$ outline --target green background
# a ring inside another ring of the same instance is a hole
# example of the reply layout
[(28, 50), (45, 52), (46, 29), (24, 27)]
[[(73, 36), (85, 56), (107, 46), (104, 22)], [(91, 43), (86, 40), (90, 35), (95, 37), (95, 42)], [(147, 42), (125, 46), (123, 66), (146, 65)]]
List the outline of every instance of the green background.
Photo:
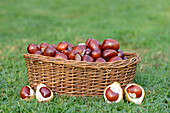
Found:
[[(72, 1), (66, 0), (0, 0), (0, 112), (77, 112), (136, 112), (169, 112), (170, 98), (170, 74), (169, 70), (170, 42), (170, 13), (169, 0), (104, 0), (83, 0), (85, 1), (76, 0)], [(104, 98), (99, 99), (95, 97), (91, 98), (61, 97), (57, 96), (49, 103), (39, 103), (35, 98), (28, 102), (20, 100), (20, 90), (23, 86), (28, 84), (26, 65), (23, 55), (26, 51), (27, 46), (31, 43), (39, 43), (46, 42), (50, 44), (56, 44), (63, 40), (74, 44), (75, 45), (81, 42), (85, 42), (89, 37), (99, 40), (102, 44), (103, 39), (112, 38), (116, 40), (120, 43), (120, 49), (126, 52), (135, 52), (141, 57), (141, 62), (138, 67), (134, 82), (142, 86), (146, 93), (145, 98), (141, 105), (137, 105), (127, 101), (125, 99), (119, 103), (107, 104), (104, 100)]]

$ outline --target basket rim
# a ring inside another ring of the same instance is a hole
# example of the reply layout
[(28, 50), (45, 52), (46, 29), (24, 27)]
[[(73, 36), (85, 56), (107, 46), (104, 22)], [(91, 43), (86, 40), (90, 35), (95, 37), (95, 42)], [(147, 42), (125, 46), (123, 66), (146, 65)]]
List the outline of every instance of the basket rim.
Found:
[(133, 55), (133, 57), (129, 59), (124, 60), (120, 60), (112, 62), (90, 62), (84, 61), (68, 60), (58, 59), (54, 57), (45, 56), (41, 55), (29, 54), (30, 53), (24, 54), (23, 53), (23, 57), (26, 59), (31, 58), (31, 60), (38, 60), (42, 62), (45, 62), (59, 64), (65, 64), (76, 67), (89, 68), (97, 69), (106, 68), (122, 68), (126, 66), (135, 64), (139, 64), (141, 59), (139, 57), (137, 54), (138, 53), (125, 52), (124, 54), (125, 56), (129, 56)]

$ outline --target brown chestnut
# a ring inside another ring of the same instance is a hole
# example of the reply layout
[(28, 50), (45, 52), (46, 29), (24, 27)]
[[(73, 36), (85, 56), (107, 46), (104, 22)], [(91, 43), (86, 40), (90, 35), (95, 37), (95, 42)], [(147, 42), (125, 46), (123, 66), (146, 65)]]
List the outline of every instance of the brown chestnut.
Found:
[(142, 94), (142, 91), (140, 87), (136, 85), (132, 85), (127, 88), (127, 93), (132, 93), (130, 94), (135, 93), (136, 94), (136, 98), (140, 98)]
[(40, 51), (40, 44), (36, 44), (38, 47)]
[(118, 56), (116, 56), (111, 58), (107, 61), (110, 62), (112, 62), (120, 60), (122, 60), (122, 58)]
[(94, 60), (91, 56), (87, 55), (84, 55), (82, 59), (82, 61), (93, 62)]
[(116, 40), (112, 39), (108, 39), (110, 38), (106, 39), (105, 39), (102, 44), (102, 48), (103, 50), (107, 49), (111, 49), (118, 50), (119, 48), (119, 44)]
[(34, 97), (34, 93), (33, 89), (29, 86), (23, 86), (20, 92), (21, 99), (29, 99)]
[(95, 39), (91, 39), (88, 44), (88, 48), (90, 48), (92, 50), (97, 49), (102, 50), (101, 45), (99, 41)]
[(54, 57), (58, 59), (61, 59), (68, 60), (68, 59), (67, 55), (66, 55), (62, 53), (57, 53)]
[(77, 51), (73, 50), (68, 54), (70, 55), (68, 55), (70, 60), (75, 60), (75, 58), (76, 54), (80, 54), (79, 55), (81, 54)]
[(86, 41), (86, 45), (88, 45), (89, 41), (93, 38), (88, 38)]
[(45, 42), (44, 42), (40, 44), (40, 49), (43, 53), (44, 51), (44, 50), (48, 45), (49, 47), (49, 44)]
[(39, 50), (38, 46), (34, 44), (30, 44), (27, 48), (28, 53), (33, 54), (35, 54), (36, 51), (40, 51)]
[(70, 52), (70, 50), (63, 50), (60, 52), (68, 56)]
[(98, 58), (97, 58), (95, 62), (106, 62), (106, 60), (104, 58), (100, 57)]
[(36, 92), (36, 97), (39, 102), (48, 101), (50, 101), (53, 97), (53, 92), (49, 89), (51, 88), (49, 88), (44, 84), (41, 83), (37, 85)]
[(41, 95), (45, 98), (52, 96), (51, 95), (51, 91), (46, 87), (41, 87), (39, 91), (40, 91)]
[(51, 56), (51, 57), (55, 56), (56, 52), (56, 49), (54, 48), (50, 45), (48, 46), (44, 49), (44, 56)]
[(91, 57), (92, 55), (93, 59), (97, 59), (97, 58), (101, 57), (101, 51), (99, 49), (95, 49), (91, 52)]
[(68, 47), (68, 43), (65, 41), (63, 41), (58, 44), (56, 49), (61, 52), (62, 50), (66, 50)]
[(72, 51), (74, 47), (74, 45), (70, 43), (68, 43), (68, 48), (66, 48), (70, 51)]
[(124, 54), (123, 51), (119, 50), (117, 52), (118, 56), (122, 58), (123, 59), (124, 58)]
[(108, 59), (113, 58), (111, 57), (117, 56), (117, 52), (115, 50), (111, 49), (107, 49), (103, 51), (103, 58)]
[(51, 46), (56, 49), (57, 49), (57, 45), (56, 44), (52, 44)]
[(35, 55), (43, 55), (43, 52), (41, 51), (37, 51), (36, 50)]
[(119, 96), (119, 93), (116, 93), (111, 90), (110, 87), (106, 90), (105, 96), (106, 95), (107, 100), (111, 102), (118, 100)]
[(85, 52), (86, 55), (91, 55), (91, 49), (87, 48)]
[(81, 55), (82, 57), (85, 53), (86, 49), (86, 45), (77, 45), (76, 48), (75, 46), (73, 50), (78, 51)]

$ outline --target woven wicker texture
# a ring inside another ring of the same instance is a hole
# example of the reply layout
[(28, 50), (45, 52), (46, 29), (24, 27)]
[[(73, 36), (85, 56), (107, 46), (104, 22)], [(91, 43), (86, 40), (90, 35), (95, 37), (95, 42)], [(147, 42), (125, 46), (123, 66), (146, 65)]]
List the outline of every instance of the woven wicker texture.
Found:
[(36, 86), (40, 83), (47, 85), (55, 94), (57, 91), (57, 95), (81, 96), (99, 96), (103, 95), (103, 92), (106, 87), (115, 81), (119, 82), (120, 83), (122, 87), (124, 87), (129, 83), (133, 82), (133, 81), (136, 71), (137, 64), (139, 64), (140, 60), (136, 53), (124, 53), (127, 58), (127, 60), (118, 61), (114, 62), (99, 63), (95, 62), (90, 62), (76, 61), (70, 60), (64, 61), (66, 60), (60, 60), (53, 57), (49, 57), (45, 56), (30, 54), (25, 54), (23, 55), (26, 61), (26, 62), (29, 84), (34, 90), (36, 90)]

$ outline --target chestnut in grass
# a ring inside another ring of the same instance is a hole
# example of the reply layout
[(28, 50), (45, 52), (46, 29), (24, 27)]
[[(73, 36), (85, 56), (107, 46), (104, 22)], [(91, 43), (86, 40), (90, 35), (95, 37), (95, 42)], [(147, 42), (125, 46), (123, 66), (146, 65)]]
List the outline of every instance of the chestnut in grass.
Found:
[(71, 51), (69, 50), (63, 50), (60, 52), (68, 56)]
[(68, 43), (68, 48), (66, 48), (70, 51), (72, 51), (74, 47), (74, 45), (70, 43)]
[(102, 51), (102, 49), (101, 45), (99, 41), (95, 39), (91, 39), (88, 44), (88, 48), (92, 49), (90, 50), (98, 49)]
[(97, 58), (101, 57), (101, 51), (99, 49), (95, 49), (91, 52), (91, 57), (92, 55), (93, 59), (97, 59)]
[(119, 50), (117, 52), (118, 56), (122, 58), (123, 59), (124, 58), (124, 54), (123, 51)]
[(48, 101), (50, 101), (53, 97), (53, 92), (45, 85), (40, 83), (40, 84), (37, 85), (36, 94), (36, 98), (37, 98), (39, 102)]
[(28, 100), (32, 98), (34, 98), (34, 93), (33, 89), (29, 86), (23, 86), (20, 92), (21, 99), (24, 100)]
[(35, 55), (43, 55), (43, 52), (41, 51), (37, 51), (36, 50)]
[(68, 47), (68, 43), (65, 41), (63, 41), (58, 44), (56, 49), (61, 52), (62, 50), (66, 50)]
[(116, 56), (111, 58), (107, 61), (110, 62), (112, 62), (120, 60), (122, 60), (122, 58), (118, 56)]
[(87, 48), (85, 52), (86, 55), (91, 55), (91, 49)]
[(55, 56), (56, 52), (56, 49), (54, 48), (50, 45), (46, 47), (44, 51), (44, 56), (51, 56), (51, 57)]
[(33, 44), (29, 44), (29, 46), (27, 48), (28, 53), (33, 54), (35, 54), (36, 51), (39, 51), (39, 49), (37, 45)]
[(44, 51), (44, 50), (48, 45), (49, 47), (49, 44), (45, 42), (44, 42), (40, 44), (40, 49), (43, 53)]
[(82, 59), (82, 61), (93, 62), (94, 61), (93, 57), (92, 57), (88, 55), (84, 55)]
[(108, 104), (109, 103), (116, 102), (116, 103), (121, 101), (123, 98), (123, 91), (119, 83), (118, 82), (114, 82), (114, 83), (106, 87), (104, 91), (104, 97)]
[(102, 48), (103, 50), (107, 49), (111, 49), (118, 50), (119, 48), (119, 44), (116, 40), (112, 39), (108, 39), (110, 38), (106, 39), (105, 39), (102, 44)]
[(98, 58), (97, 58), (95, 62), (106, 62), (106, 60), (104, 58), (100, 57)]
[(127, 84), (127, 85), (124, 89), (126, 99), (129, 101), (133, 102), (137, 104), (141, 104), (144, 98), (145, 94), (144, 90), (140, 85), (133, 83), (129, 83), (131, 84)]
[(103, 58), (108, 59), (112, 58), (113, 57), (119, 55), (116, 53), (118, 52), (112, 49), (107, 49), (103, 51)]
[(86, 45), (88, 45), (89, 41), (93, 38), (88, 38), (86, 41)]
[(62, 53), (57, 53), (54, 57), (58, 59), (61, 59), (68, 60), (68, 56)]

